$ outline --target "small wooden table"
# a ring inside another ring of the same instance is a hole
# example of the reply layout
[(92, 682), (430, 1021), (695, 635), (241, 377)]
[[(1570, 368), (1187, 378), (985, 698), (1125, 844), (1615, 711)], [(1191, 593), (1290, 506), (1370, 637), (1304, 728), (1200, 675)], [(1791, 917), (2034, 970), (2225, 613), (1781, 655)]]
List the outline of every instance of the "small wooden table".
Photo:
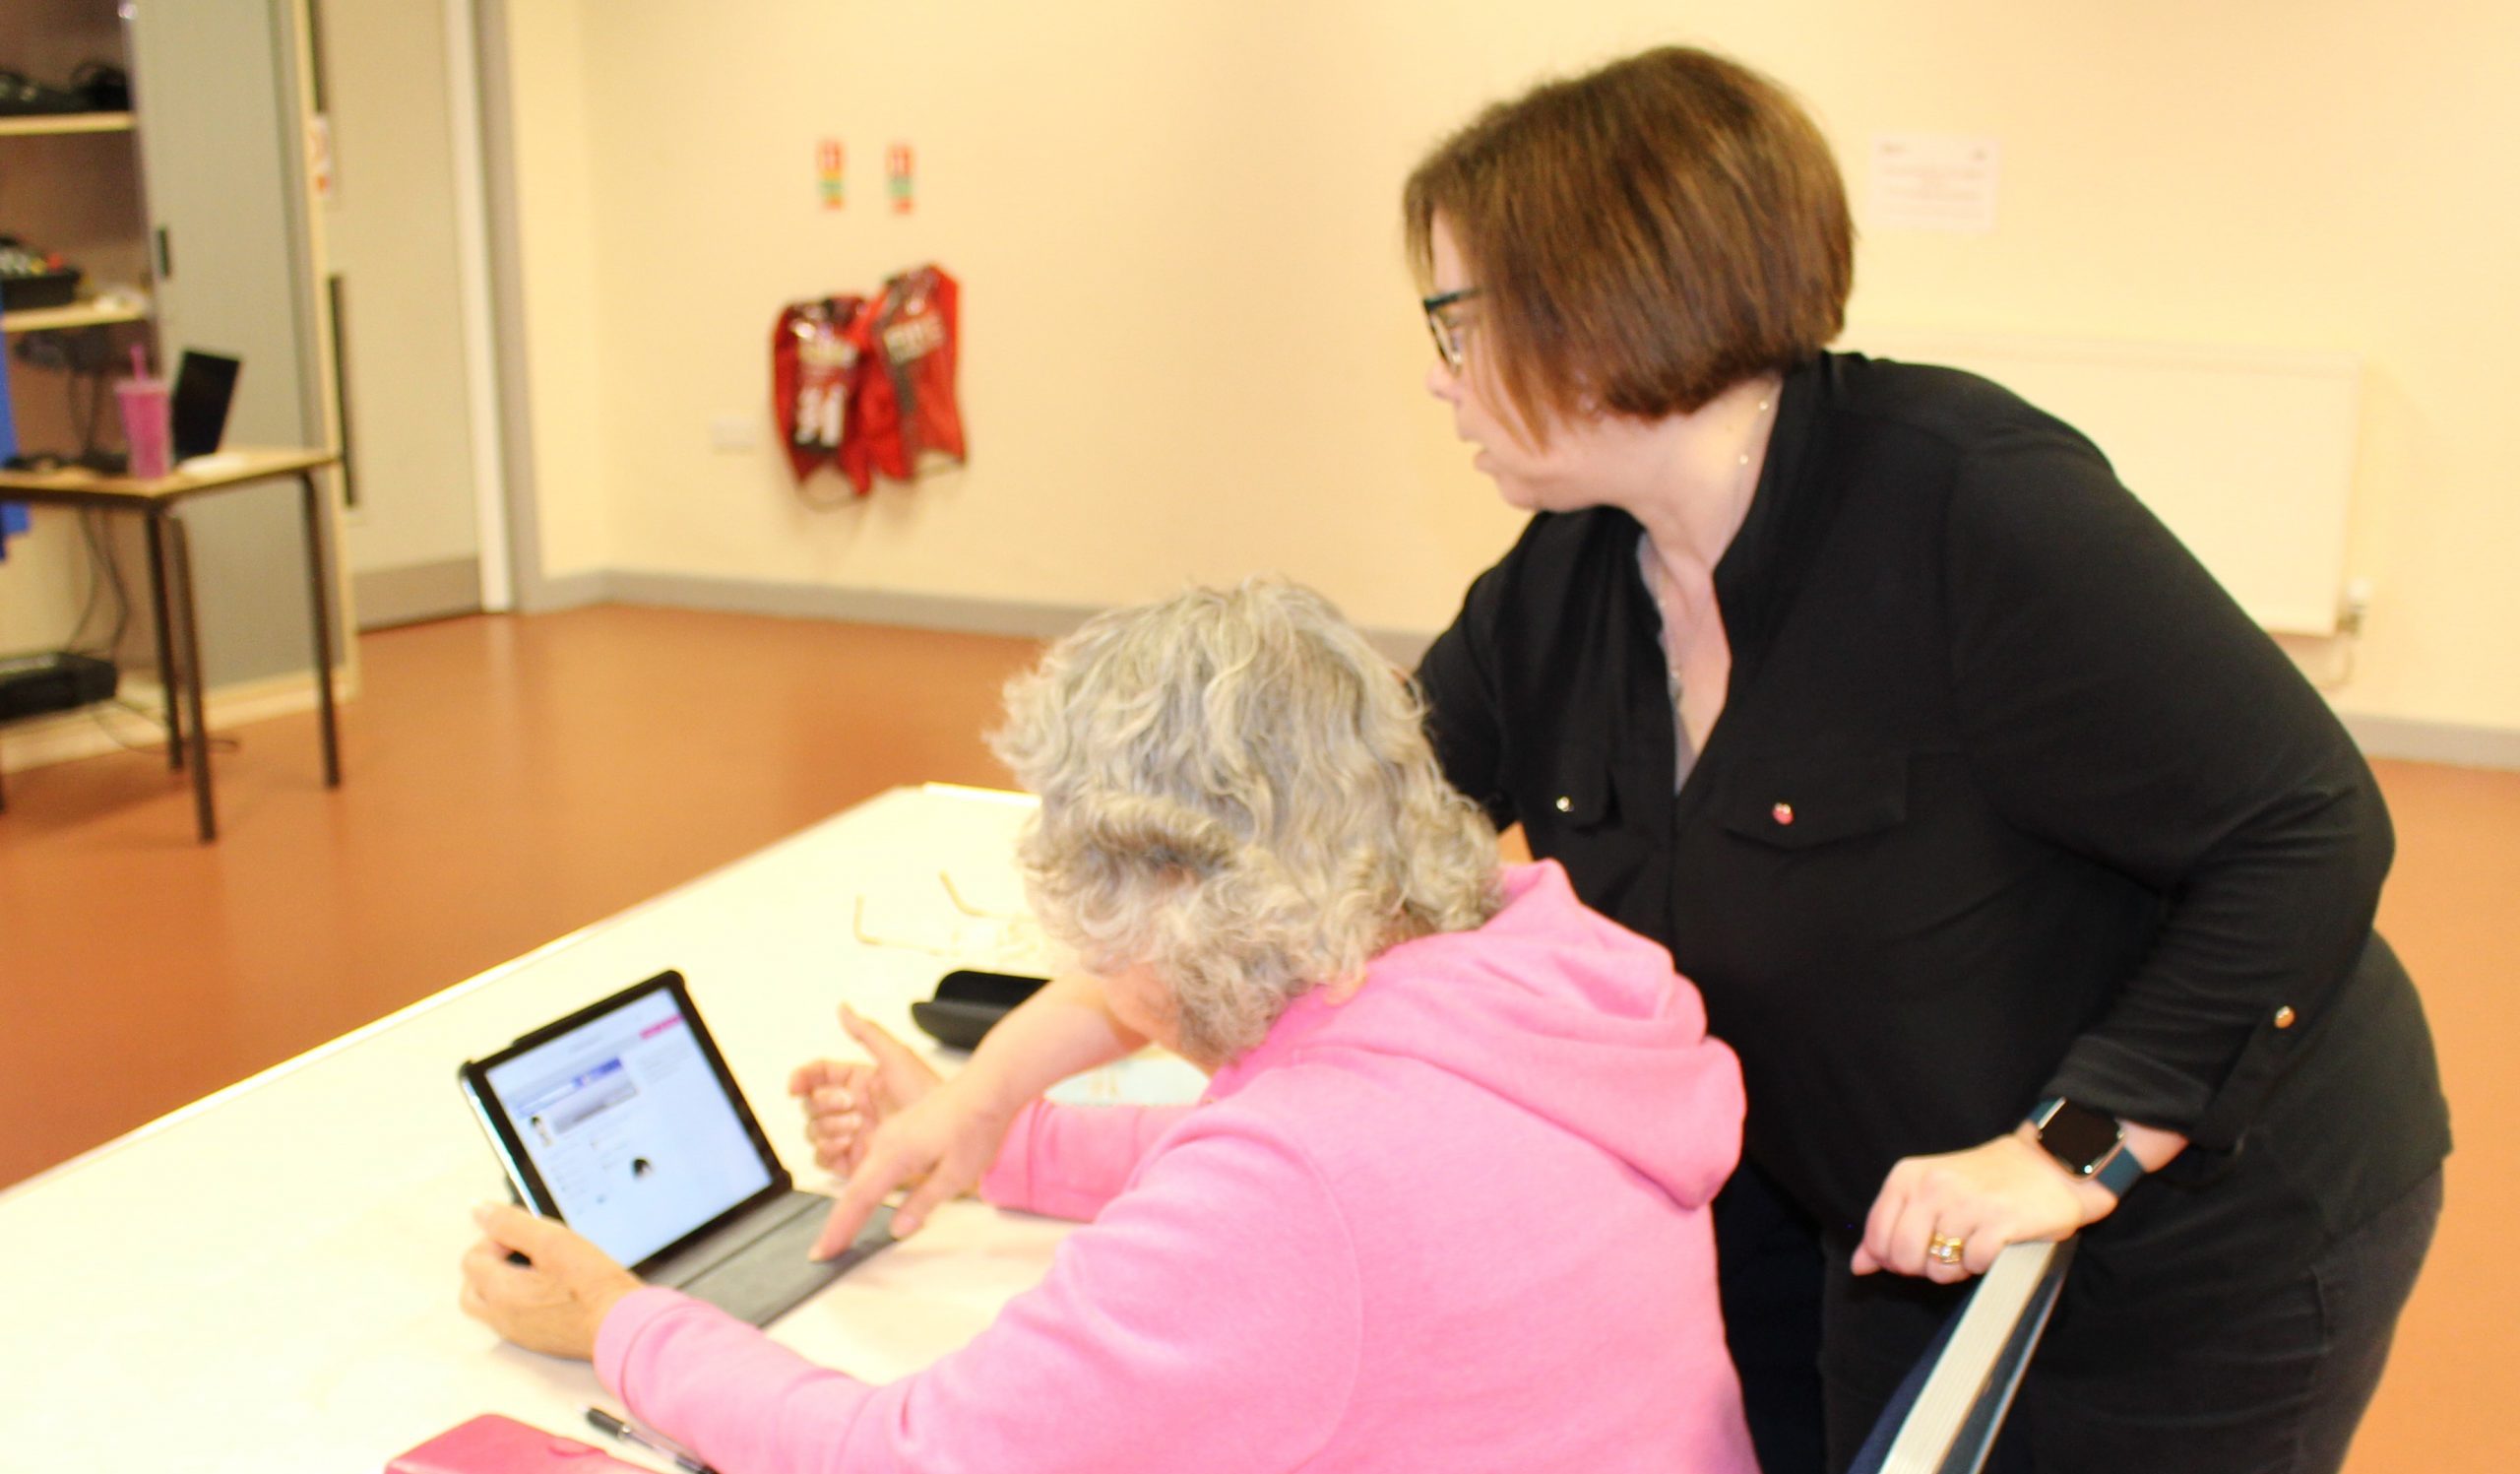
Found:
[(0, 500), (141, 514), (146, 522), (158, 669), (165, 695), (170, 769), (191, 766), (200, 840), (206, 844), (217, 837), (204, 708), (206, 679), (201, 662), (192, 569), (185, 524), (175, 511), (185, 499), (288, 477), (300, 486), (325, 777), (328, 788), (341, 783), (333, 680), (333, 596), (322, 503), (314, 473), (340, 461), (334, 450), (241, 447), (199, 459), (167, 477), (144, 480), (75, 469), (47, 472), (0, 471)]

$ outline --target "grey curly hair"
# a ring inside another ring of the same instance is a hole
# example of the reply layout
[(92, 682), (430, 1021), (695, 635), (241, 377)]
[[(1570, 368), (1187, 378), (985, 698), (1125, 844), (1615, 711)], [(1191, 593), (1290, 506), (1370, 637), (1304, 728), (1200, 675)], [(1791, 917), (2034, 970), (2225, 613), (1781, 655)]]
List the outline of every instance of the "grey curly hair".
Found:
[(990, 745), (1040, 803), (1018, 852), (1042, 926), (1100, 974), (1146, 964), (1170, 993), (1180, 1050), (1201, 1064), (1220, 1065), (1255, 1047), (1290, 1002), (1316, 985), (1356, 976), (1371, 956), (1406, 939), (1481, 926), (1499, 906), (1496, 837), (1483, 813), (1445, 783), (1423, 733), (1423, 704), (1412, 684), (1318, 594), (1278, 578), (1254, 578), (1231, 590), (1194, 589), (1156, 604), (1102, 614), (1050, 649), (1038, 669), (1008, 685), (1005, 722)]

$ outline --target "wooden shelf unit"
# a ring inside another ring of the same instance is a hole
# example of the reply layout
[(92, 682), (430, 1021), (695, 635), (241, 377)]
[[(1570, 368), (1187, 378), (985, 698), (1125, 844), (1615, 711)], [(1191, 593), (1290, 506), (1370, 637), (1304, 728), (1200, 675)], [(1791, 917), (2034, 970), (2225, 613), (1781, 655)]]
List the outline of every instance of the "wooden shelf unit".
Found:
[(120, 132), (131, 132), (135, 126), (134, 114), (128, 111), (0, 116), (0, 137)]
[(0, 333), (13, 334), (70, 329), (145, 321), (151, 312), (148, 303), (124, 301), (98, 302), (73, 302), (65, 306), (0, 312)]

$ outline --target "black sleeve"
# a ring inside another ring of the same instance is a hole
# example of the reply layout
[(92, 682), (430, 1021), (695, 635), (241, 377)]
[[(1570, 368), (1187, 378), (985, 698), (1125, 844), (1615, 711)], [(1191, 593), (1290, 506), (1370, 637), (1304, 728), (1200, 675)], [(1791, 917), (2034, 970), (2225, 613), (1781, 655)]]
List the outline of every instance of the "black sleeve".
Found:
[(1962, 471), (1949, 511), (1947, 607), (1958, 711), (1973, 765), (2014, 825), (2137, 879), (2165, 898), (2152, 953), (2053, 1071), (2048, 1091), (2183, 1133), (2207, 1149), (2231, 1149), (2367, 944), (2393, 839), (2376, 784), (2341, 725), (2288, 660), (2082, 441), (2024, 429), (1979, 451)]
[(1497, 828), (1507, 828), (1519, 819), (1506, 780), (1504, 741), (1505, 712), (1496, 660), (1497, 618), (1509, 573), (1502, 562), (1476, 580), (1453, 623), (1437, 637), (1421, 659), (1416, 678), (1428, 705), (1428, 734), (1441, 769), (1452, 786), (1481, 805)]

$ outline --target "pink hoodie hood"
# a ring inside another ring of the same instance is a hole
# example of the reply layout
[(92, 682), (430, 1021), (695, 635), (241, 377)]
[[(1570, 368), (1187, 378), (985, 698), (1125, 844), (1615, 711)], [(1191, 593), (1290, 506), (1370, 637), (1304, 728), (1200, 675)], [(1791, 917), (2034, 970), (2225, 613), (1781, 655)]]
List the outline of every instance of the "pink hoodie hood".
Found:
[(1260, 1046), (1216, 1075), (1208, 1098), (1228, 1097), (1261, 1072), (1319, 1051), (1348, 1050), (1404, 1057), (1456, 1074), (1599, 1146), (1629, 1165), (1683, 1207), (1702, 1207), (1730, 1176), (1737, 1160), (1742, 1100), (1739, 1066), (1730, 1047), (1708, 1037), (1696, 988), (1676, 974), (1666, 949), (1582, 906), (1555, 861), (1505, 869), (1502, 909), (1479, 930), (1426, 936), (1392, 948), (1371, 961), (1363, 987), (1346, 1003), (1332, 1004), (1317, 991), (1292, 1004)]

